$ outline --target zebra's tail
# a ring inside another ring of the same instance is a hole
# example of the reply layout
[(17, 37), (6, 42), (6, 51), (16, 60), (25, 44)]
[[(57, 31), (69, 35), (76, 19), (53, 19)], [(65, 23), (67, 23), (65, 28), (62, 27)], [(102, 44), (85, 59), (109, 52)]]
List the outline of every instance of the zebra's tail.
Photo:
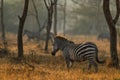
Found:
[(98, 58), (98, 49), (96, 47), (96, 53), (97, 51), (96, 56), (96, 61), (101, 64), (105, 63), (107, 61), (103, 60), (101, 62)]

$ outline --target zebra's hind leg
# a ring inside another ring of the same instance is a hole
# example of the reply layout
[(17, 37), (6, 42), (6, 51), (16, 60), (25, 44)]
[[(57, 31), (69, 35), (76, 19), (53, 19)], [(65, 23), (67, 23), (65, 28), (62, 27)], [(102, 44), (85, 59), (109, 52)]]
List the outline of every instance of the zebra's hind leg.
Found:
[(98, 71), (98, 66), (96, 62), (94, 61), (92, 61), (92, 63), (95, 68), (95, 73), (99, 72)]
[(87, 69), (90, 74), (90, 70), (92, 66), (92, 62), (93, 61), (89, 60), (88, 67)]
[(92, 65), (90, 61), (89, 63), (88, 68), (88, 70), (90, 70)]
[(95, 60), (93, 59), (95, 58), (90, 58), (88, 59), (89, 61), (88, 70), (90, 70), (92, 66), (93, 65), (95, 69), (95, 72), (98, 72), (98, 66)]

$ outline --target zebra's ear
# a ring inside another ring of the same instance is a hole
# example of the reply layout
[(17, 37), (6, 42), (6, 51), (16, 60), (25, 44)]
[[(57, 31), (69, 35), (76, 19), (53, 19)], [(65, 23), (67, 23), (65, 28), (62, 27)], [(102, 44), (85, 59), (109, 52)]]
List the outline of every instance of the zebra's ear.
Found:
[(54, 33), (51, 32), (50, 38), (51, 36), (51, 41), (53, 44), (55, 40), (55, 36), (56, 37)]

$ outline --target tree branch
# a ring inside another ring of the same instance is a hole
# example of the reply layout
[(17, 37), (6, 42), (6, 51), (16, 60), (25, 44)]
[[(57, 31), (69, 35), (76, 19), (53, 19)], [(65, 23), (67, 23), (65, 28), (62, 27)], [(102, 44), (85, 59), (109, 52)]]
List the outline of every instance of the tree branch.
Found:
[(19, 21), (21, 18), (18, 14)]
[(44, 0), (45, 5), (48, 10), (49, 10), (49, 6), (47, 4), (46, 0)]
[(116, 10), (117, 10), (115, 18), (113, 20), (114, 24), (116, 24), (119, 18), (120, 12), (120, 1), (118, 0), (116, 0)]
[(81, 6), (81, 3), (76, 2), (78, 1), (72, 0), (71, 0), (72, 2), (80, 6)]
[(51, 5), (54, 5), (54, 1), (56, 0), (49, 0), (51, 1)]

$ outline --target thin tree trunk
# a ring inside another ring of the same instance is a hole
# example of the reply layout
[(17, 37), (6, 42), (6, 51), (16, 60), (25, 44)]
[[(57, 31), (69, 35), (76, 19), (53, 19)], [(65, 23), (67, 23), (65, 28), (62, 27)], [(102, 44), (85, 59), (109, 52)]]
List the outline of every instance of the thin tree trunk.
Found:
[(57, 35), (57, 0), (56, 1), (54, 7), (54, 34)]
[(64, 14), (64, 18), (63, 31), (63, 35), (65, 36), (66, 24), (66, 9), (67, 1), (65, 0), (64, 3), (64, 11), (63, 9)]
[(119, 18), (120, 12), (120, 1), (118, 0), (116, 0), (116, 8), (117, 12), (116, 10), (116, 15), (114, 19), (113, 20), (114, 24), (116, 24)]
[(37, 23), (39, 28), (39, 33), (41, 31), (41, 27), (39, 26), (41, 26), (40, 23), (39, 16), (38, 15), (38, 11), (35, 3), (34, 0), (32, 0), (33, 5), (36, 15), (35, 15)]
[(117, 52), (117, 45), (116, 41), (117, 43), (117, 38), (115, 25), (114, 21), (111, 15), (109, 7), (110, 3), (109, 0), (103, 0), (103, 9), (106, 20), (109, 27), (110, 33), (110, 47), (111, 57), (111, 61), (110, 66), (117, 68), (119, 67), (119, 62)]
[(48, 20), (48, 21), (47, 25), (48, 23), (47, 28), (47, 36), (46, 40), (45, 51), (48, 51), (48, 48), (49, 36), (52, 23), (52, 14), (50, 13), (48, 13), (48, 17), (49, 15)]
[(25, 0), (24, 8), (23, 12), (22, 17), (18, 16), (20, 22), (19, 23), (18, 36), (17, 38), (18, 42), (18, 56), (19, 58), (23, 57), (23, 41), (22, 37), (23, 29), (26, 17), (27, 17), (28, 8), (29, 2), (29, 0)]
[(4, 0), (1, 0), (1, 24), (2, 34), (2, 38), (4, 46), (4, 49), (7, 50), (7, 43), (5, 35), (5, 31), (4, 18)]
[(46, 0), (44, 0), (44, 1), (44, 2), (48, 12), (48, 17), (47, 30), (47, 35), (45, 47), (45, 51), (48, 51), (48, 46), (49, 36), (52, 24), (52, 20), (53, 12), (54, 2), (57, 0), (52, 1), (54, 0), (50, 0), (50, 3), (48, 0), (48, 5)]

